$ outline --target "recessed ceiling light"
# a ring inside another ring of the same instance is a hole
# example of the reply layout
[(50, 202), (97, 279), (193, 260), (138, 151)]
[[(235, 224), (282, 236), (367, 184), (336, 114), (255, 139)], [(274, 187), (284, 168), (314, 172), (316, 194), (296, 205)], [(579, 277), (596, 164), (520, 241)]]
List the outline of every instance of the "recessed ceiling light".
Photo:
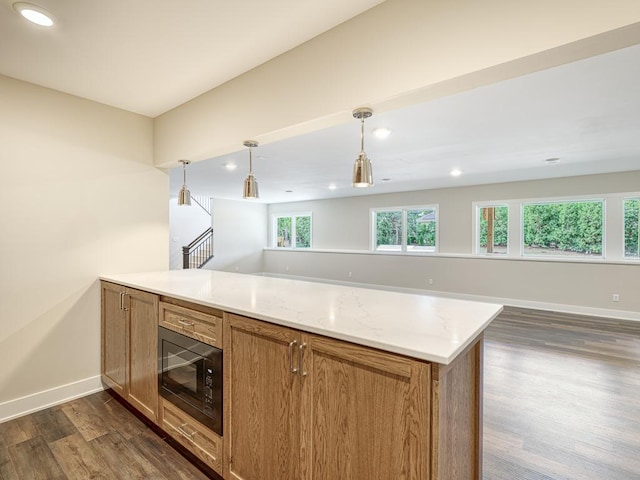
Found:
[(29, 3), (21, 2), (17, 2), (13, 4), (13, 8), (26, 19), (31, 22), (38, 25), (48, 27), (54, 25), (53, 15), (40, 7)]
[(384, 182), (388, 182), (392, 179), (388, 178), (382, 178), (381, 181)]
[(450, 174), (455, 177), (460, 176), (462, 173), (461, 169), (455, 168), (450, 171)]
[(285, 190), (285, 193), (293, 193), (293, 191), (291, 190)]
[(237, 165), (234, 163), (231, 162), (224, 164), (225, 168), (230, 171), (236, 170), (237, 169)]
[(548, 158), (544, 160), (544, 163), (549, 165), (556, 164), (560, 162), (560, 158), (555, 158), (555, 157), (553, 158)]
[(385, 127), (381, 127), (374, 129), (372, 132), (376, 138), (382, 139), (386, 138), (390, 135), (391, 131), (391, 130)]
[(331, 183), (331, 185), (330, 183), (328, 187), (329, 189), (330, 190), (335, 190), (337, 189), (337, 185), (335, 183)]

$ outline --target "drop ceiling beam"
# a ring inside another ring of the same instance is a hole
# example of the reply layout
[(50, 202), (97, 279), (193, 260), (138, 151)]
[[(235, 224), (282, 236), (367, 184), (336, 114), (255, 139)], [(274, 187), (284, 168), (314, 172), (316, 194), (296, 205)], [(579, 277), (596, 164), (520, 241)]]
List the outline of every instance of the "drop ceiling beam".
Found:
[(612, 3), (605, 0), (579, 0), (524, 2), (505, 0), (486, 0), (482, 2), (467, 0), (388, 0), (378, 6), (284, 54), (156, 118), (154, 140), (155, 164), (160, 167), (174, 167), (180, 157), (198, 161), (241, 150), (243, 139), (253, 138), (264, 144), (350, 121), (353, 108), (365, 105), (381, 112), (448, 95), (640, 43), (640, 1), (622, 0)]

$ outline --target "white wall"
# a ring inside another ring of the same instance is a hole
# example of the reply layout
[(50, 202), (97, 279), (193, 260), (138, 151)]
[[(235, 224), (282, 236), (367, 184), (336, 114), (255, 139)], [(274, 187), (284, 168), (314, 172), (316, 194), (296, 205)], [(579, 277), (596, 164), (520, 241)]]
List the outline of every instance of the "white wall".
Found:
[(168, 234), (168, 176), (153, 166), (153, 124), (151, 119), (8, 78), (0, 75), (0, 159), (2, 170), (0, 181), (1, 228), (0, 243), (0, 420), (15, 413), (21, 404), (16, 399), (52, 388), (62, 395), (69, 391), (59, 387), (79, 381), (80, 387), (99, 384), (96, 377), (100, 372), (100, 297), (98, 276), (104, 273), (158, 270), (167, 268)]
[(193, 202), (191, 206), (179, 206), (177, 203), (177, 197), (172, 197), (169, 201), (170, 248), (169, 253), (170, 257), (169, 268), (173, 270), (183, 268), (182, 247), (187, 245), (195, 239), (212, 225), (212, 217), (202, 208)]
[(203, 209), (194, 204), (190, 207), (178, 206), (176, 198), (170, 198), (170, 269), (182, 269), (182, 246), (186, 245), (212, 225), (214, 229), (214, 257), (202, 268), (214, 270), (221, 270), (244, 273), (257, 273), (262, 271), (262, 251), (267, 244), (267, 205), (248, 200), (235, 201), (213, 198), (211, 204), (213, 216), (209, 216)]
[(206, 269), (229, 271), (243, 273), (258, 273), (262, 271), (262, 263), (263, 249), (267, 242), (267, 205), (248, 200), (238, 201), (219, 199), (213, 199), (214, 254), (214, 258), (205, 265)]
[(640, 3), (636, 0), (619, 0), (613, 5), (607, 0), (539, 0), (534, 2), (450, 0), (389, 0), (290, 51), (156, 118), (155, 161), (159, 166), (175, 166), (178, 158), (186, 158), (197, 161), (236, 151), (247, 137), (263, 144), (352, 120), (351, 109), (366, 104), (381, 112), (466, 90), (638, 43), (640, 27)]
[[(270, 274), (291, 275), (428, 290), (444, 293), (499, 299), (511, 304), (553, 308), (572, 311), (640, 318), (640, 296), (636, 294), (640, 281), (640, 263), (621, 264), (550, 262), (513, 259), (475, 258), (456, 258), (455, 254), (471, 254), (473, 249), (472, 226), (472, 201), (483, 201), (628, 192), (640, 191), (640, 171), (622, 173), (465, 187), (270, 205), (269, 216), (280, 213), (313, 212), (313, 247), (317, 249), (362, 251), (357, 253), (286, 251), (266, 250), (264, 256), (264, 272)], [(407, 206), (433, 203), (439, 204), (439, 240), (441, 256), (431, 257), (368, 254), (370, 225), (369, 208), (374, 207)], [(620, 303), (612, 303), (612, 292), (620, 295)]]

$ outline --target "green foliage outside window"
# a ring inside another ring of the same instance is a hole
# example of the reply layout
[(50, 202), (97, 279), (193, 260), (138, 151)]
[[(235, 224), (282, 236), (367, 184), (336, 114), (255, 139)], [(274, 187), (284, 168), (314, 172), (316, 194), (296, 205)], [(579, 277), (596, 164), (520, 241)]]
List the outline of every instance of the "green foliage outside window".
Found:
[(292, 248), (311, 248), (311, 216), (284, 216), (282, 217), (277, 217), (276, 224), (276, 243), (277, 247)]
[[(436, 212), (434, 208), (421, 209), (379, 211), (375, 212), (375, 221), (376, 231), (375, 246), (376, 250), (386, 250), (399, 251), (403, 249), (403, 239), (407, 250), (435, 251), (436, 242)], [(406, 211), (406, 221), (402, 218)]]
[[(407, 246), (426, 246), (435, 247), (436, 241), (436, 230), (435, 211), (430, 209), (428, 210), (407, 210)], [(429, 217), (426, 219), (423, 217)]]
[(296, 217), (295, 227), (296, 239), (296, 248), (310, 248), (311, 244), (311, 216), (304, 216), (302, 217)]
[(291, 233), (292, 221), (292, 217), (278, 217), (277, 220), (277, 247), (291, 247), (291, 240), (292, 238)]
[(602, 255), (603, 221), (603, 204), (600, 200), (579, 202), (548, 203), (542, 204), (528, 204), (523, 206), (523, 229), (525, 252), (529, 254), (567, 254)]
[(395, 246), (398, 251), (401, 247), (403, 234), (402, 223), (402, 211), (382, 211), (376, 213), (376, 248), (383, 246)]
[(639, 211), (640, 199), (628, 199), (624, 201), (624, 227), (625, 249), (625, 257), (640, 257), (639, 244), (639, 237), (640, 233), (639, 228), (639, 219), (640, 213)]
[[(507, 253), (508, 237), (508, 206), (496, 206), (491, 208), (493, 208), (495, 212), (495, 216), (493, 225), (494, 235), (493, 241), (494, 251), (493, 253)], [(480, 249), (486, 254), (487, 246), (488, 222), (486, 218), (485, 213), (489, 207), (478, 208), (479, 216)]]

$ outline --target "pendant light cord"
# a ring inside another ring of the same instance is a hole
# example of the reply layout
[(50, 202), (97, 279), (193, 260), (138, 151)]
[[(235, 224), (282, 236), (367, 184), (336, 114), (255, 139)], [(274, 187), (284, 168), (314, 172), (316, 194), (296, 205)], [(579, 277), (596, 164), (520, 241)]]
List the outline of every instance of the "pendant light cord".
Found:
[(250, 157), (250, 172), (249, 172), (252, 176), (252, 147), (249, 147)]
[(186, 186), (186, 163), (183, 162), (183, 186)]
[(364, 153), (364, 116), (362, 116), (361, 119), (361, 153)]

